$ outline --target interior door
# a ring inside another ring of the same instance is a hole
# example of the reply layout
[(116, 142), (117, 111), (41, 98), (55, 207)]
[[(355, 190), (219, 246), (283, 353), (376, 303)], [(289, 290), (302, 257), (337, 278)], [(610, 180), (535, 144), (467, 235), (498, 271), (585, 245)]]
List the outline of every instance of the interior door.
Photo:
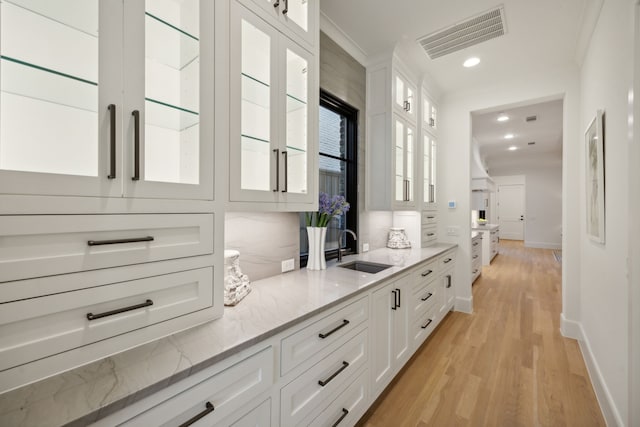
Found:
[(498, 219), (500, 227), (500, 238), (511, 240), (524, 240), (525, 209), (524, 200), (524, 185), (518, 184), (516, 185), (500, 185), (498, 188)]

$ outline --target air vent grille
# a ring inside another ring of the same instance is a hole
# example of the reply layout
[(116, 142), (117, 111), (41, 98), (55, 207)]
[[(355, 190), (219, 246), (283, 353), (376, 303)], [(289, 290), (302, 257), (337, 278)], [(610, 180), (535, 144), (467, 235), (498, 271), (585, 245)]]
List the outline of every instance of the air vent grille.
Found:
[(454, 25), (422, 37), (417, 40), (432, 60), (443, 56), (503, 35), (506, 33), (506, 29), (503, 6), (498, 7)]
[(527, 116), (525, 120), (527, 121), (525, 122), (530, 122), (535, 121), (537, 120), (537, 116), (535, 115), (531, 115), (533, 116)]

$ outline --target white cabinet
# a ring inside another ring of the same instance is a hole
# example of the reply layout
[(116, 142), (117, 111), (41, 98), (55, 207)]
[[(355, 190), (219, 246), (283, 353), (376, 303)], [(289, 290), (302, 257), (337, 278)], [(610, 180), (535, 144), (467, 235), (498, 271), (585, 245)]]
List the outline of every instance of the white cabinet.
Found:
[(442, 305), (440, 311), (440, 316), (442, 317), (449, 311), (453, 309), (455, 302), (455, 277), (456, 275), (455, 271), (456, 251), (452, 250), (447, 252), (439, 258), (440, 266), (439, 265), (440, 273), (440, 279), (443, 292), (443, 296)]
[(423, 128), (422, 135), (422, 147), (421, 145), (422, 160), (421, 164), (423, 181), (422, 184), (422, 195), (423, 209), (433, 210), (437, 208), (436, 201), (436, 191), (437, 157), (436, 153), (437, 143), (435, 137)]
[(316, 70), (316, 57), (287, 37), (246, 7), (234, 1), (231, 6), (230, 121), (230, 164), (229, 168), (230, 200), (234, 202), (261, 202), (277, 206), (279, 210), (297, 210), (296, 204), (311, 205), (317, 201), (315, 171), (316, 171), (317, 143), (318, 88)]
[[(200, 118), (213, 116), (213, 85), (210, 77), (213, 73), (213, 4), (196, 0), (186, 1), (145, 2), (138, 0), (127, 2), (82, 2), (70, 7), (51, 7), (48, 2), (3, 2), (0, 10), (2, 26), (0, 71), (2, 75), (0, 118), (0, 194), (59, 195), (142, 198), (213, 199), (213, 126), (210, 120), (200, 124)], [(37, 40), (49, 40), (44, 45)]]
[(371, 364), (372, 372), (372, 387), (376, 395), (382, 391), (408, 359), (410, 355), (409, 326), (410, 316), (410, 295), (411, 291), (409, 275), (405, 275), (375, 291), (371, 294), (372, 313), (376, 313), (372, 317), (371, 325), (372, 331), (372, 360)]
[(417, 130), (417, 93), (414, 85), (405, 77), (405, 73), (399, 71), (401, 64), (397, 58), (392, 57), (367, 68), (367, 173), (368, 191), (367, 198), (368, 208), (372, 210), (416, 210), (417, 200), (420, 196), (418, 170), (419, 141)]
[(427, 92), (423, 90), (422, 93), (422, 125), (425, 130), (434, 135), (438, 134), (437, 133), (438, 127), (438, 108), (433, 99), (429, 96)]
[(482, 233), (482, 265), (487, 267), (498, 253), (499, 235), (499, 226), (490, 224), (488, 224), (480, 228), (475, 229), (473, 230)]
[(472, 283), (481, 275), (482, 269), (482, 251), (483, 233), (476, 232), (471, 241), (471, 269)]
[(410, 122), (415, 125), (418, 107), (416, 85), (409, 80), (396, 66), (393, 71), (393, 104), (396, 112)]
[(320, 2), (311, 0), (242, 0), (248, 6), (252, 3), (260, 7), (265, 12), (261, 15), (289, 37), (298, 40), (308, 48), (312, 49), (316, 47), (318, 42), (318, 15), (317, 8)]

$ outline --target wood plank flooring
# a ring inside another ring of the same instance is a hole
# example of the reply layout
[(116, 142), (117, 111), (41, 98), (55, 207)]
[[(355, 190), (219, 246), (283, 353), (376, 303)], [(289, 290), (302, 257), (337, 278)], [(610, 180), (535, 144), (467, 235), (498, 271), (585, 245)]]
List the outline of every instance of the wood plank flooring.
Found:
[(502, 240), (498, 254), (490, 266), (485, 268), (473, 287), (474, 313), (470, 315), (454, 312), (450, 313), (360, 422), (360, 426), (371, 427), (406, 426), (605, 426), (577, 341), (561, 337), (559, 329), (561, 306), (561, 268), (550, 250), (525, 248), (521, 242)]

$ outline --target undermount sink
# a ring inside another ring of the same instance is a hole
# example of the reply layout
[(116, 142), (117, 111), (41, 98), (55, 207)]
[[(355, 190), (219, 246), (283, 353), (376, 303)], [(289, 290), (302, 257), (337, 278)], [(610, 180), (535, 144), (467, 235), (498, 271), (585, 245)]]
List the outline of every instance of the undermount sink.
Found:
[(364, 261), (353, 261), (348, 263), (338, 265), (338, 267), (349, 269), (362, 272), (368, 273), (375, 274), (392, 266), (390, 265), (377, 263)]

